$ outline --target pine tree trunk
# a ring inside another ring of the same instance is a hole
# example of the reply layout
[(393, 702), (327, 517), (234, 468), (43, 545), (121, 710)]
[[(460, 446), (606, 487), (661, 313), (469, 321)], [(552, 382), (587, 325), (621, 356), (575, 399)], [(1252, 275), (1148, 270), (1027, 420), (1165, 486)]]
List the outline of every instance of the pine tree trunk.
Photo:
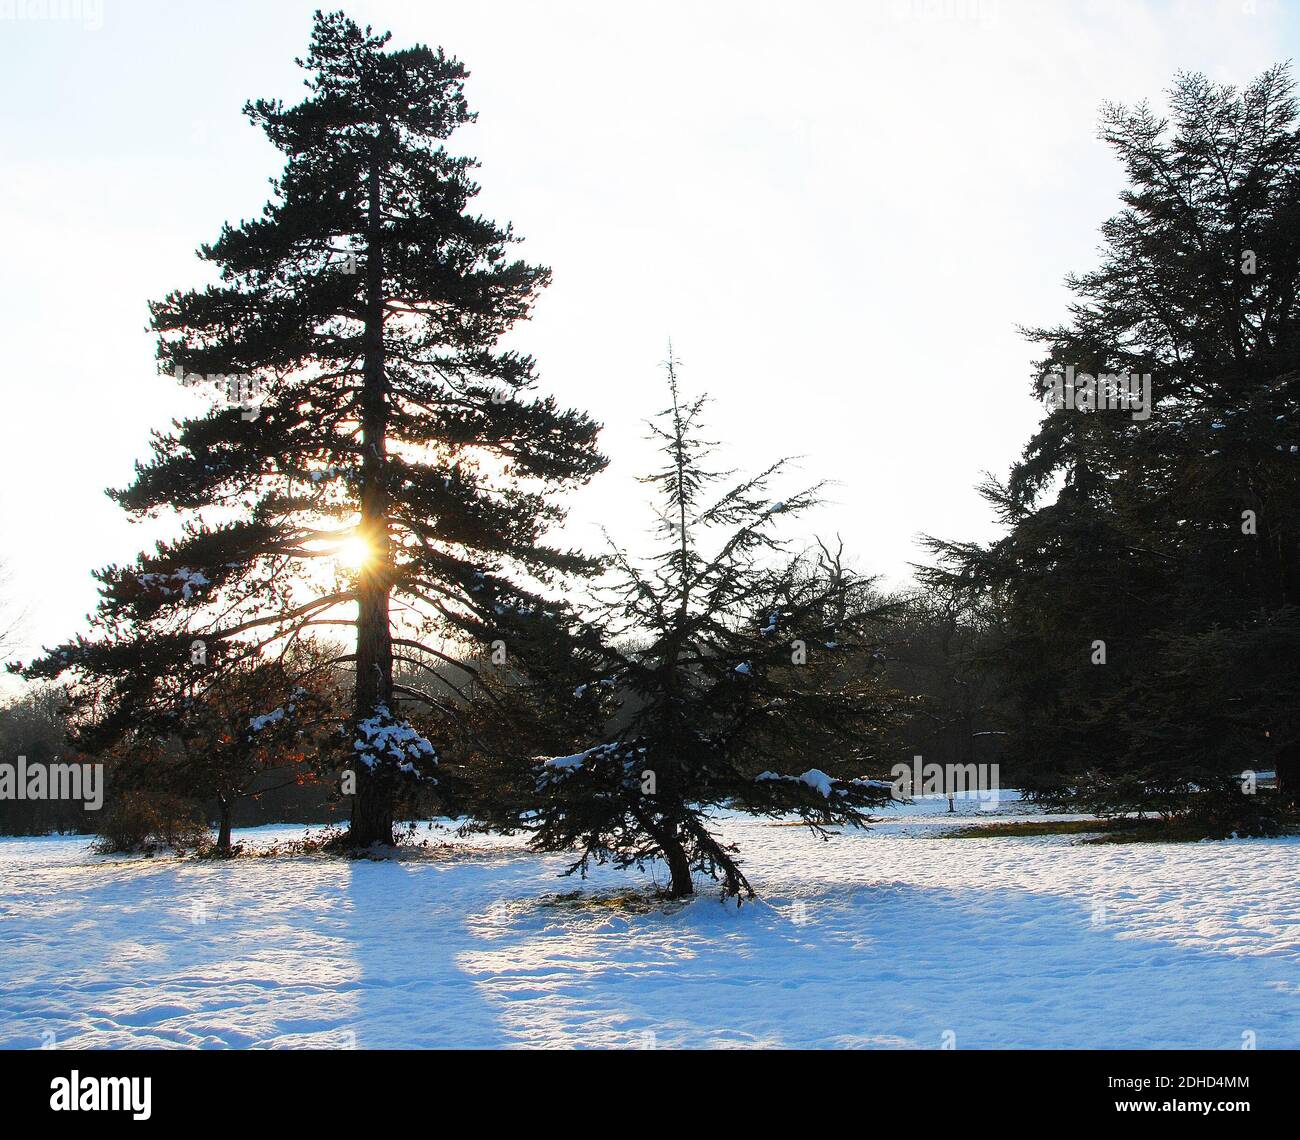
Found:
[(394, 807), (391, 784), (379, 777), (372, 776), (364, 768), (358, 772), (356, 793), (353, 800), (348, 842), (351, 847), (363, 848), (378, 844), (387, 846), (392, 844)]
[[(381, 241), (380, 184), (377, 161), (372, 163), (369, 175), (369, 219), (366, 258), (367, 289), (362, 404), (362, 471), (359, 531), (369, 546), (369, 554), (358, 573), (356, 716), (360, 719), (372, 715), (377, 705), (392, 705), (392, 645), (389, 619), (390, 559), (387, 528), (386, 457), (387, 407), (383, 333), (384, 321), (384, 265)], [(353, 802), (349, 840), (352, 846), (390, 845), (393, 838), (394, 795), (391, 781), (385, 773), (373, 773), (362, 765), (357, 773), (357, 790)]]

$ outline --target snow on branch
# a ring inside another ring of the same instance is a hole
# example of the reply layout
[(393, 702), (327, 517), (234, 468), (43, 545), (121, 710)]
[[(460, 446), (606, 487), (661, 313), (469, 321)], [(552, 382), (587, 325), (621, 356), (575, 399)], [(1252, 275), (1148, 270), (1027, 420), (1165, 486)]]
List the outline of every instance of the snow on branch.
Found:
[(180, 596), (189, 601), (196, 591), (211, 584), (210, 580), (201, 572), (184, 568), (179, 568), (168, 573), (148, 572), (136, 575), (137, 580), (141, 587), (150, 590), (156, 590), (165, 598)]
[(537, 786), (540, 790), (564, 780), (579, 770), (614, 772), (621, 777), (628, 776), (638, 780), (633, 774), (638, 762), (638, 754), (646, 752), (644, 747), (637, 749), (625, 743), (613, 742), (600, 744), (577, 754), (549, 758), (539, 757), (535, 761), (542, 767), (537, 779)]
[(864, 779), (856, 779), (845, 781), (835, 779), (819, 769), (811, 769), (798, 776), (788, 775), (766, 771), (755, 777), (756, 781), (777, 781), (804, 784), (818, 792), (825, 798), (829, 799), (832, 794), (845, 795), (854, 789), (869, 789), (888, 792), (893, 786), (884, 781)]
[(372, 715), (358, 722), (353, 747), (359, 760), (373, 771), (384, 766), (407, 775), (418, 776), (422, 773), (417, 765), (437, 765), (438, 755), (434, 745), (406, 720), (395, 717), (386, 704), (375, 705)]

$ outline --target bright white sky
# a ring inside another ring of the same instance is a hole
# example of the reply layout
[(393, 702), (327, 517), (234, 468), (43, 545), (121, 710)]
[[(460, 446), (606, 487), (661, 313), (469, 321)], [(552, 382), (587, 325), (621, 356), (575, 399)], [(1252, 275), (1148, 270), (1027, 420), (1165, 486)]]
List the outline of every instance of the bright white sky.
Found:
[[(553, 267), (554, 283), (517, 342), (539, 358), (544, 387), (603, 421), (611, 469), (573, 502), (575, 541), (596, 548), (600, 523), (635, 543), (650, 523), (636, 477), (650, 459), (641, 421), (663, 405), (659, 366), (671, 335), (688, 385), (714, 394), (713, 422), (731, 465), (750, 468), (780, 454), (803, 454), (806, 477), (838, 480), (832, 501), (805, 529), (842, 534), (858, 566), (905, 582), (920, 534), (988, 538), (993, 520), (973, 488), (983, 470), (1006, 471), (1038, 420), (1030, 391), (1032, 350), (1015, 328), (1059, 320), (1067, 300), (1061, 277), (1094, 263), (1098, 225), (1114, 210), (1121, 172), (1094, 133), (1101, 101), (1158, 100), (1179, 67), (1240, 85), (1272, 62), (1300, 55), (1300, 6), (1245, 0), (1175, 4), (985, 0), (767, 3), (704, 0), (637, 5), (517, 0), (349, 3), (351, 16), (394, 31), (394, 43), (439, 43), (471, 68), (468, 96), (481, 119), (452, 142), (482, 160), (480, 209), (526, 236), (523, 255)], [(147, 538), (101, 492), (126, 483), (150, 436), (194, 400), (156, 375), (145, 301), (204, 279), (193, 249), (263, 205), (279, 156), (239, 112), (248, 97), (298, 98), (313, 1), (48, 0), (80, 16), (62, 20), (14, 19), (37, 0), (0, 0), (0, 345), (0, 560), (7, 561), (27, 651), (77, 632), (96, 598), (91, 568), (130, 559)]]

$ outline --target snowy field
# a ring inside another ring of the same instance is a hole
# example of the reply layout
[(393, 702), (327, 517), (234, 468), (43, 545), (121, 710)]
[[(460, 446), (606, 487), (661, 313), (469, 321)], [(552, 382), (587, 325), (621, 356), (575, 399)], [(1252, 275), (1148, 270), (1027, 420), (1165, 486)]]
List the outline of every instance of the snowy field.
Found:
[[(1192, 844), (1080, 846), (1074, 836), (947, 841), (935, 835), (954, 821), (931, 799), (900, 810), (869, 832), (845, 832), (824, 843), (800, 828), (744, 819), (725, 820), (725, 835), (739, 842), (761, 900), (739, 908), (708, 892), (685, 904), (614, 905), (610, 895), (645, 886), (650, 876), (601, 869), (587, 881), (557, 878), (563, 858), (529, 854), (514, 839), (457, 840), (446, 831), (421, 832), (441, 845), (397, 861), (349, 861), (311, 856), (212, 863), (166, 858), (122, 860), (91, 855), (85, 838), (0, 839), (0, 1046), (404, 1047), (489, 1046), (678, 1047), (958, 1047), (1241, 1047), (1246, 1033), (1262, 1048), (1300, 1048), (1300, 850), (1295, 839)], [(301, 826), (247, 830), (236, 838), (253, 843), (302, 835)], [(1017, 818), (1023, 807), (1008, 801), (996, 817)], [(986, 820), (994, 815), (959, 804), (959, 811)]]

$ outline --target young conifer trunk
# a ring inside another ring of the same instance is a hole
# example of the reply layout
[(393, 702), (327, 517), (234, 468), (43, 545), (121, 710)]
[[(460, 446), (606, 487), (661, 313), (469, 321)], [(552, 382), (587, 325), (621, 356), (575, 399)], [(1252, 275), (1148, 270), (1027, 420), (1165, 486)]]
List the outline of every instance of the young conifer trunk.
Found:
[(672, 898), (688, 897), (694, 894), (694, 886), (688, 856), (682, 844), (674, 837), (669, 836), (661, 845), (671, 874), (671, 881), (668, 895)]
[(649, 813), (637, 812), (635, 817), (659, 848), (669, 869), (671, 878), (668, 894), (671, 898), (689, 897), (694, 894), (694, 885), (689, 856), (680, 835), (677, 824), (668, 820), (655, 821)]

